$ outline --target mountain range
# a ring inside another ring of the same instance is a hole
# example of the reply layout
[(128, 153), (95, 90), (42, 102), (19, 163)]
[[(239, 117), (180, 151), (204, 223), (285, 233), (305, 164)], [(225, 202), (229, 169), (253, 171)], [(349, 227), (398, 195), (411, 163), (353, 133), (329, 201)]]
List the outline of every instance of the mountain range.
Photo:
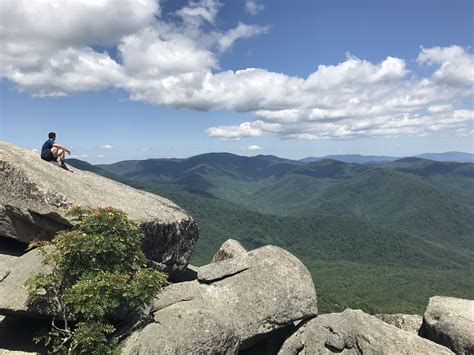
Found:
[(156, 159), (124, 161), (106, 165), (93, 165), (77, 160), (69, 160), (69, 164), (169, 198), (188, 210), (196, 217), (201, 229), (200, 240), (194, 253), (193, 264), (205, 264), (223, 241), (230, 238), (237, 239), (250, 248), (271, 244), (282, 246), (301, 258), (312, 274), (320, 294), (320, 308), (325, 311), (336, 311), (345, 307), (360, 308), (370, 312), (420, 312), (425, 306), (424, 302), (431, 294), (445, 294), (460, 297), (473, 298), (474, 288), (471, 281), (474, 275), (474, 163), (446, 162), (410, 157), (389, 162), (349, 163), (331, 159), (322, 159), (309, 163), (284, 159), (268, 155), (246, 157), (225, 153), (209, 153), (185, 159)]
[[(329, 155), (322, 157), (309, 157), (299, 160), (302, 162), (311, 162), (326, 159), (331, 159), (349, 163), (371, 163), (390, 162), (401, 159), (406, 157), (400, 156), (397, 157), (393, 156), (364, 155), (356, 154), (345, 154), (343, 155)], [(427, 159), (431, 160), (444, 161), (469, 162), (474, 163), (474, 154), (462, 152), (450, 151), (452, 152), (434, 153), (428, 153), (412, 156), (411, 157)]]

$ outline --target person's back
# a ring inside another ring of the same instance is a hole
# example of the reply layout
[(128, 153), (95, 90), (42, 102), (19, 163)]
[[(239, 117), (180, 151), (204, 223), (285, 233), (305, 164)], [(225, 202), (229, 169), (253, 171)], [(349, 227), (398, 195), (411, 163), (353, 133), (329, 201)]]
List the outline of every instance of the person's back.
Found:
[(53, 161), (57, 160), (57, 157), (54, 157), (52, 153), (52, 149), (54, 144), (55, 143), (53, 139), (49, 138), (43, 145), (41, 149), (41, 158), (44, 160), (49, 161)]

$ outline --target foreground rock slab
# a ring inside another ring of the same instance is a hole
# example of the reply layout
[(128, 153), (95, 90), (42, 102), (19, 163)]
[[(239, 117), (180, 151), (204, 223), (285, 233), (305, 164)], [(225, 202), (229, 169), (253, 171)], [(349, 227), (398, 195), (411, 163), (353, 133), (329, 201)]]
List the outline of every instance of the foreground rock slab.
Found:
[(10, 260), (10, 261), (0, 265), (0, 314), (9, 315), (22, 315), (30, 317), (50, 316), (57, 314), (56, 310), (47, 302), (42, 302), (40, 298), (33, 304), (29, 304), (26, 290), (23, 286), (28, 279), (40, 273), (47, 273), (48, 271), (46, 267), (42, 265), (43, 257), (38, 250), (32, 250), (24, 255)]
[[(198, 280), (170, 285), (155, 300), (152, 312), (154, 317), (154, 322), (132, 336), (126, 341), (125, 354), (145, 354), (148, 349), (161, 348), (165, 344), (170, 344), (169, 353), (180, 353), (182, 342), (192, 342), (192, 353), (223, 353), (235, 351), (233, 339), (237, 339), (238, 349), (246, 349), (275, 331), (296, 321), (313, 317), (317, 314), (315, 289), (309, 272), (299, 260), (287, 251), (273, 246), (267, 246), (246, 253), (242, 256), (210, 264), (198, 269)], [(194, 340), (182, 338), (191, 327), (207, 329), (206, 334), (198, 334)], [(218, 339), (216, 347), (210, 349), (200, 337)], [(194, 317), (195, 312), (204, 312), (212, 324), (207, 324), (204, 317)]]
[(198, 237), (197, 224), (189, 214), (171, 201), (156, 195), (138, 190), (98, 175), (76, 169), (71, 173), (40, 159), (38, 154), (5, 142), (0, 142), (0, 236), (8, 237), (27, 243), (35, 239), (51, 239), (56, 232), (71, 227), (72, 223), (64, 213), (75, 204), (85, 207), (104, 207), (111, 206), (125, 211), (130, 218), (138, 222), (145, 236), (143, 250), (148, 258), (156, 262), (158, 268), (171, 273), (180, 270), (186, 266)]
[(398, 328), (409, 332), (417, 335), (421, 327), (423, 321), (423, 317), (419, 315), (399, 314), (378, 314), (374, 316), (381, 320)]
[(420, 335), (440, 344), (444, 345), (448, 347), (458, 354), (474, 354), (474, 301), (470, 300), (448, 297), (435, 296), (430, 298), (424, 317)]
[(335, 353), (350, 354), (385, 354), (389, 355), (398, 354), (453, 354), (450, 350), (411, 333), (401, 330), (359, 310), (348, 309), (341, 313), (325, 314), (309, 321), (290, 337), (283, 345), (278, 354), (280, 355), (295, 354), (331, 354)]

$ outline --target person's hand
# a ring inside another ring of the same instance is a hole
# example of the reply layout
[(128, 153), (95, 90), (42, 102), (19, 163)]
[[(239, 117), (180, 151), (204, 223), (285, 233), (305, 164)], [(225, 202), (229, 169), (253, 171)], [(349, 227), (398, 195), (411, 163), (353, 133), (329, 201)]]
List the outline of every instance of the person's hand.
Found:
[(65, 151), (70, 155), (71, 155), (71, 151), (72, 150), (68, 149)]

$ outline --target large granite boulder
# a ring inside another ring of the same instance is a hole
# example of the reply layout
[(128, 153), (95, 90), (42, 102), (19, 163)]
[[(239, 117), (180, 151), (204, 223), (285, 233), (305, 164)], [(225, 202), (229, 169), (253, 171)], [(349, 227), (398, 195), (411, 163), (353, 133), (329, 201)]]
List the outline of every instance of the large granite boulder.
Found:
[[(190, 331), (189, 326), (208, 329), (208, 333), (199, 335), (205, 340), (194, 339), (192, 344), (203, 344), (208, 337), (221, 340), (217, 348), (194, 347), (192, 353), (217, 353), (235, 350), (232, 339), (238, 339), (238, 349), (246, 349), (275, 331), (296, 321), (314, 317), (317, 313), (315, 289), (310, 274), (302, 263), (287, 251), (273, 246), (267, 246), (246, 253), (239, 257), (209, 264), (198, 269), (197, 280), (167, 286), (155, 301), (152, 311), (155, 321), (127, 339), (124, 354), (146, 353), (147, 349), (161, 348), (165, 344), (170, 344), (169, 353), (180, 353), (182, 341), (187, 344), (191, 340), (183, 339), (182, 335)], [(212, 324), (204, 323), (205, 317), (193, 318), (196, 313), (202, 315), (206, 314)], [(169, 313), (174, 315), (171, 319)]]
[(171, 273), (183, 269), (187, 264), (198, 237), (197, 224), (189, 214), (172, 202), (159, 196), (138, 190), (104, 177), (77, 169), (72, 172), (68, 172), (40, 159), (38, 154), (5, 142), (0, 142), (0, 236), (9, 237), (27, 243), (35, 239), (51, 239), (56, 232), (71, 227), (72, 223), (64, 213), (75, 204), (85, 207), (103, 207), (110, 206), (123, 210), (132, 219), (138, 222), (145, 236), (143, 250), (146, 256), (156, 264), (159, 269)]
[(348, 309), (341, 313), (325, 314), (309, 321), (294, 333), (283, 345), (278, 354), (282, 355), (293, 354), (331, 354), (335, 353), (350, 354), (385, 354), (389, 355), (398, 354), (453, 354), (449, 349), (429, 341), (414, 334), (401, 330), (359, 310)]
[(31, 251), (20, 257), (14, 258), (0, 266), (0, 314), (9, 315), (24, 315), (30, 317), (39, 317), (56, 315), (57, 311), (46, 299), (39, 297), (33, 303), (28, 301), (28, 295), (23, 285), (30, 278), (40, 273), (48, 273), (50, 268), (46, 266), (42, 265), (43, 257), (38, 249)]
[(374, 316), (381, 320), (398, 328), (409, 332), (417, 335), (421, 327), (423, 321), (423, 317), (419, 315), (399, 314), (378, 314)]
[(435, 296), (430, 298), (426, 311), (424, 315), (423, 324), (420, 331), (421, 336), (448, 347), (458, 354), (474, 354), (474, 301), (470, 300), (448, 297)]

